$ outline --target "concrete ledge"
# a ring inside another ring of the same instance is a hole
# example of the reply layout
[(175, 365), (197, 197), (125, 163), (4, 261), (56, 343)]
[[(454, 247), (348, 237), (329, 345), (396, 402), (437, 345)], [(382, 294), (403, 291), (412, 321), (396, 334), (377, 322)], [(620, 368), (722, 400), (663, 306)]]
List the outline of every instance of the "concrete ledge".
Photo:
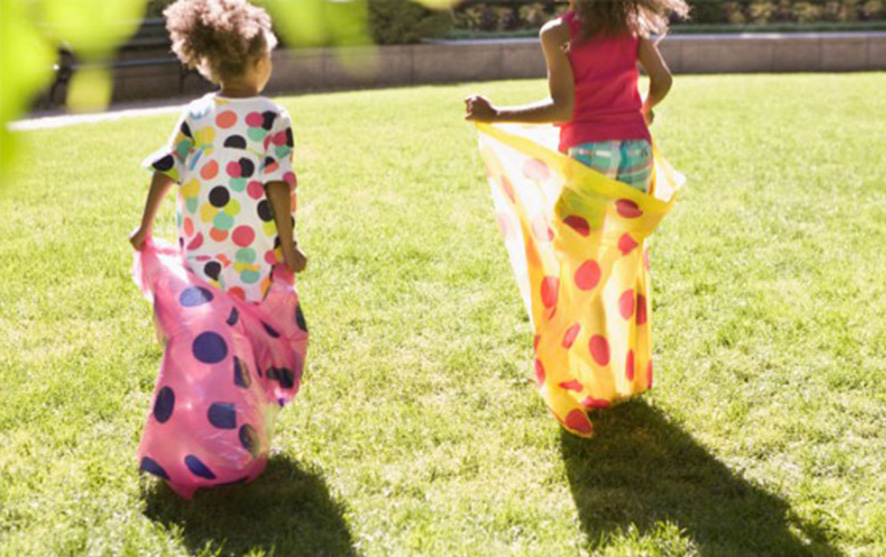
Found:
[[(274, 94), (309, 91), (545, 77), (545, 62), (537, 39), (506, 39), (491, 41), (437, 41), (431, 43), (338, 51), (319, 49), (280, 51), (274, 54), (275, 70), (267, 92)], [(886, 32), (859, 33), (706, 35), (679, 35), (666, 37), (659, 46), (673, 72), (677, 74), (803, 72), (886, 71)], [(193, 73), (182, 80), (177, 65), (143, 68), (131, 68), (115, 72), (115, 101), (127, 101), (186, 94), (196, 94), (211, 89), (210, 85)]]
[(821, 61), (823, 70), (828, 71), (857, 71), (866, 69), (868, 64), (868, 42), (860, 39), (839, 39), (822, 43)]
[(779, 34), (767, 34), (674, 36), (666, 37), (661, 46), (663, 54), (675, 73), (738, 73), (879, 71), (886, 70), (886, 33), (881, 32), (865, 33)]

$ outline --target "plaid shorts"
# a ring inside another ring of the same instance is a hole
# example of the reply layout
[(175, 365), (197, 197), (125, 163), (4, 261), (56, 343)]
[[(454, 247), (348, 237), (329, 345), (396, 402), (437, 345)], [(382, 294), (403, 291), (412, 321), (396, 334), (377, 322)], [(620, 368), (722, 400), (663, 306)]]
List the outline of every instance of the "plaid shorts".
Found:
[(595, 170), (609, 177), (625, 183), (644, 192), (648, 192), (654, 164), (651, 144), (645, 140), (627, 140), (584, 143), (568, 149), (568, 156)]

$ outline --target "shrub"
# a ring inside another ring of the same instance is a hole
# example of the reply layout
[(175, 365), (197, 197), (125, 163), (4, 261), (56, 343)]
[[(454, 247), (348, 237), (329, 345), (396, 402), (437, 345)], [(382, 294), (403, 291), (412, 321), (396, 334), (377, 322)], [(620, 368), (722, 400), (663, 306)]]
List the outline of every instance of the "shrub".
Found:
[[(410, 0), (369, 0), (370, 23), (374, 37), (381, 44), (418, 42), (421, 38), (442, 36), (454, 25), (461, 29), (484, 31), (508, 31), (520, 29), (538, 29), (547, 21), (560, 15), (569, 8), (565, 2), (535, 1), (481, 1), (467, 0), (450, 12), (434, 12)], [(825, 21), (850, 22), (861, 20), (882, 21), (886, 18), (886, 0), (687, 0), (691, 8), (689, 24), (732, 24), (786, 22), (813, 23)], [(146, 17), (160, 17), (164, 8), (175, 0), (147, 0)]]
[(475, 5), (474, 6), (470, 6), (463, 10), (458, 10), (454, 12), (455, 24), (459, 29), (479, 29), (483, 27), (484, 19), (487, 9), (483, 6)]
[(504, 31), (518, 29), (520, 26), (520, 20), (513, 8), (505, 6), (495, 7), (494, 10), (496, 21), (496, 29), (500, 31)]
[(476, 31), (494, 31), (537, 30), (546, 22), (559, 16), (568, 10), (568, 4), (564, 3), (553, 4), (549, 2), (491, 2), (466, 2), (453, 10), (454, 16), (454, 22), (457, 28)]
[(778, 2), (776, 14), (776, 19), (781, 22), (789, 22), (794, 20), (793, 15), (792, 0), (779, 0)]
[(534, 3), (526, 5), (520, 7), (518, 12), (520, 20), (533, 27), (541, 27), (547, 20), (551, 19), (551, 15), (545, 10), (545, 5), (540, 2), (534, 2)]
[(829, 0), (825, 2), (822, 12), (822, 18), (827, 21), (831, 21), (831, 22), (839, 20), (839, 14), (841, 9), (841, 5), (839, 1)]
[(569, 9), (568, 5), (562, 4), (558, 4), (553, 7), (552, 18), (559, 17), (566, 13)]
[(750, 4), (749, 11), (750, 20), (754, 23), (761, 24), (767, 23), (771, 21), (777, 12), (777, 6), (772, 2), (768, 0), (755, 0)]
[(146, 17), (162, 17), (162, 13), (165, 8), (176, 0), (149, 0), (146, 11)]
[(725, 19), (719, 2), (713, 2), (709, 0), (688, 0), (691, 9), (690, 12), (691, 21), (701, 24), (714, 24), (723, 23)]
[(738, 2), (731, 1), (722, 3), (722, 8), (725, 14), (728, 23), (737, 25), (746, 23), (747, 20), (744, 14), (742, 5)]
[(886, 3), (882, 0), (869, 0), (862, 6), (862, 13), (866, 19), (882, 19), (886, 13)]
[(370, 27), (373, 37), (378, 44), (402, 44), (419, 42), (422, 38), (438, 37), (446, 34), (452, 26), (452, 14), (446, 11), (435, 12), (409, 0), (369, 0), (369, 17)]
[[(372, 35), (379, 44), (394, 44), (419, 42), (422, 38), (442, 36), (452, 27), (452, 15), (448, 12), (437, 12), (429, 10), (410, 0), (369, 0), (369, 21)], [(149, 0), (147, 4), (146, 17), (162, 17), (163, 9), (176, 0)], [(261, 0), (251, 0), (261, 5)]]
[(481, 19), (478, 29), (485, 31), (494, 31), (498, 29), (498, 23), (499, 19), (496, 11), (494, 8), (484, 5), (481, 9)]
[(822, 7), (812, 3), (803, 1), (794, 4), (793, 9), (794, 18), (801, 23), (809, 23), (822, 20)]
[(859, 0), (842, 0), (837, 16), (839, 21), (844, 22), (848, 22), (857, 21), (859, 18)]

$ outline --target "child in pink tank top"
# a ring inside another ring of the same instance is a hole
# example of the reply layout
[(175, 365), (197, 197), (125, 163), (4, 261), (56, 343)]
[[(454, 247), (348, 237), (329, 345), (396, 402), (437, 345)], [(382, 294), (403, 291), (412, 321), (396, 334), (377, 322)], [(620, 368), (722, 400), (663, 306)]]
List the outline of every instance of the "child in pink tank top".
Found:
[[(481, 95), (466, 98), (467, 119), (481, 121), (503, 121), (533, 123), (555, 122), (560, 128), (560, 150), (591, 168), (647, 192), (653, 169), (652, 142), (648, 127), (654, 117), (653, 108), (665, 98), (672, 84), (672, 77), (656, 45), (649, 37), (650, 33), (665, 32), (669, 13), (686, 16), (689, 7), (681, 0), (570, 0), (570, 10), (560, 18), (549, 22), (541, 30), (540, 37), (547, 65), (550, 98), (533, 104), (515, 107), (496, 107)], [(650, 78), (649, 94), (644, 102), (638, 89), (638, 61)], [(621, 9), (613, 11), (613, 3)]]

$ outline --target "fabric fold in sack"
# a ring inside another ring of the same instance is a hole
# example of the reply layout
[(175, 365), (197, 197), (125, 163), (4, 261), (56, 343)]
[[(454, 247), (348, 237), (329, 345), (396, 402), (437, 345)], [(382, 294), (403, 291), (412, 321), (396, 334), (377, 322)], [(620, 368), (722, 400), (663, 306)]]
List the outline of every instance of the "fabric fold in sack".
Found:
[(497, 219), (521, 293), (535, 331), (535, 375), (539, 391), (550, 411), (570, 433), (585, 437), (591, 436), (594, 428), (586, 412), (607, 407), (650, 389), (653, 379), (649, 261), (646, 241), (672, 206), (684, 179), (655, 152), (655, 169), (649, 194), (607, 177), (557, 151), (558, 131), (553, 125), (492, 124), (478, 123), (479, 146), (491, 187)]
[(308, 334), (291, 273), (280, 265), (274, 268), (271, 287), (262, 303), (248, 303), (205, 283), (185, 266), (181, 252), (162, 240), (148, 239), (142, 251), (136, 252), (132, 277), (154, 307), (155, 327), (164, 352), (149, 415), (138, 450), (140, 469), (164, 479), (177, 494), (190, 499), (197, 488), (248, 482), (259, 476), (265, 468), (277, 410), (293, 398), (298, 391), (305, 360)]

